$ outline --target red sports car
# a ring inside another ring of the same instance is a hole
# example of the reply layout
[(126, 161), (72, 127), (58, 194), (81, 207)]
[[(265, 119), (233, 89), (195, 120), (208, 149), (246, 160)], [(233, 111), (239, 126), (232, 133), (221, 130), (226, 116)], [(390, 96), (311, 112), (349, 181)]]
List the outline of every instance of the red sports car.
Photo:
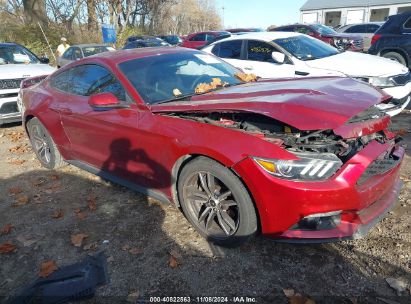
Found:
[(390, 98), (371, 86), (349, 78), (316, 78), (246, 81), (251, 80), (230, 65), (211, 55), (184, 48), (144, 48), (103, 54), (83, 59), (62, 68), (43, 81), (21, 91), (24, 124), (34, 150), (44, 167), (55, 168), (67, 162), (118, 183), (140, 191), (160, 200), (170, 202), (181, 208), (187, 218), (199, 233), (215, 243), (232, 246), (242, 243), (258, 231), (277, 239), (309, 242), (360, 237), (393, 206), (401, 187), (399, 169), (404, 153), (397, 136), (386, 129), (391, 119), (373, 106)]
[(221, 36), (226, 35), (230, 35), (230, 33), (226, 31), (209, 31), (205, 32), (199, 32), (190, 34), (186, 36), (181, 44), (182, 47), (197, 49), (201, 48), (202, 47), (206, 44), (218, 37)]

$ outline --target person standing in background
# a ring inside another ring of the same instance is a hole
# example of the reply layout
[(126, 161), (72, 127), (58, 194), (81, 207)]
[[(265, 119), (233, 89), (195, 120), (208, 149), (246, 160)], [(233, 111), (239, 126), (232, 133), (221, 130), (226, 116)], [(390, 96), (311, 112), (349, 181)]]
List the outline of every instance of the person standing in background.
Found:
[(58, 46), (56, 51), (56, 55), (57, 57), (61, 57), (64, 53), (70, 46), (67, 42), (67, 39), (64, 37), (62, 37), (61, 40), (62, 43), (59, 45)]

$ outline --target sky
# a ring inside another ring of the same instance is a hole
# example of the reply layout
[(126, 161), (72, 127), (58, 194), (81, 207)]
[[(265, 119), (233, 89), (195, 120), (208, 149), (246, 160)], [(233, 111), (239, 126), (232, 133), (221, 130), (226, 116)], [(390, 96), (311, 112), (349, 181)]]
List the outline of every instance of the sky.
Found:
[(299, 10), (306, 0), (215, 0), (217, 9), (224, 20), (224, 28), (243, 27), (258, 27), (266, 29), (269, 25), (279, 25), (299, 22)]

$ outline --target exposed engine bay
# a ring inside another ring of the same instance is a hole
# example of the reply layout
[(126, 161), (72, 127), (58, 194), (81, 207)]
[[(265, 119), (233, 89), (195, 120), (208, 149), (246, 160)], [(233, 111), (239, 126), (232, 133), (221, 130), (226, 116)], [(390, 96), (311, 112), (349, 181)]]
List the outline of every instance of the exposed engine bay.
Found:
[(292, 152), (332, 153), (338, 156), (343, 163), (347, 161), (370, 142), (376, 140), (381, 143), (385, 143), (387, 139), (383, 131), (357, 138), (349, 139), (345, 139), (340, 136), (334, 134), (333, 130), (306, 131), (302, 131), (287, 125), (279, 121), (260, 114), (250, 113), (215, 113), (173, 113), (168, 115), (197, 121), (223, 127), (240, 130), (274, 143)]

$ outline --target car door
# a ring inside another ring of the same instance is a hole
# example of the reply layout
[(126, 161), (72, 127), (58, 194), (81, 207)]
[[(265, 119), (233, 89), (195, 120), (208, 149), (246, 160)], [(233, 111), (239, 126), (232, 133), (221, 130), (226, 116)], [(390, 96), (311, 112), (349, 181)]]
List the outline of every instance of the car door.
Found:
[(73, 58), (73, 47), (69, 47), (58, 60), (58, 66), (61, 67), (71, 62), (72, 62)]
[(83, 58), (83, 55), (79, 47), (75, 47), (74, 49), (73, 47), (73, 60), (79, 60)]
[(246, 64), (244, 67), (245, 72), (249, 73), (253, 73), (258, 76), (264, 78), (270, 78), (293, 77), (295, 76), (295, 68), (291, 61), (288, 60), (286, 55), (286, 61), (283, 63), (276, 63), (272, 57), (272, 51), (281, 52), (272, 45), (267, 42), (258, 40), (245, 40), (246, 60), (247, 58)]
[(243, 40), (239, 39), (237, 40), (233, 40), (225, 41), (218, 43), (212, 48), (211, 52), (215, 55), (221, 58), (225, 61), (238, 68), (243, 70), (248, 65), (247, 61), (243, 60), (242, 54), (242, 50)]
[[(129, 179), (128, 172), (139, 172), (143, 166), (131, 160), (131, 146), (136, 145), (139, 113), (135, 103), (127, 95), (123, 87), (107, 68), (98, 65), (89, 64), (77, 66), (71, 69), (68, 83), (69, 93), (65, 102), (61, 104), (59, 111), (63, 128), (69, 140), (74, 158), (104, 171), (109, 171), (116, 175)], [(123, 103), (128, 105), (128, 108), (118, 109), (109, 109), (105, 111), (96, 111), (92, 109), (88, 102), (91, 95), (110, 91)]]

